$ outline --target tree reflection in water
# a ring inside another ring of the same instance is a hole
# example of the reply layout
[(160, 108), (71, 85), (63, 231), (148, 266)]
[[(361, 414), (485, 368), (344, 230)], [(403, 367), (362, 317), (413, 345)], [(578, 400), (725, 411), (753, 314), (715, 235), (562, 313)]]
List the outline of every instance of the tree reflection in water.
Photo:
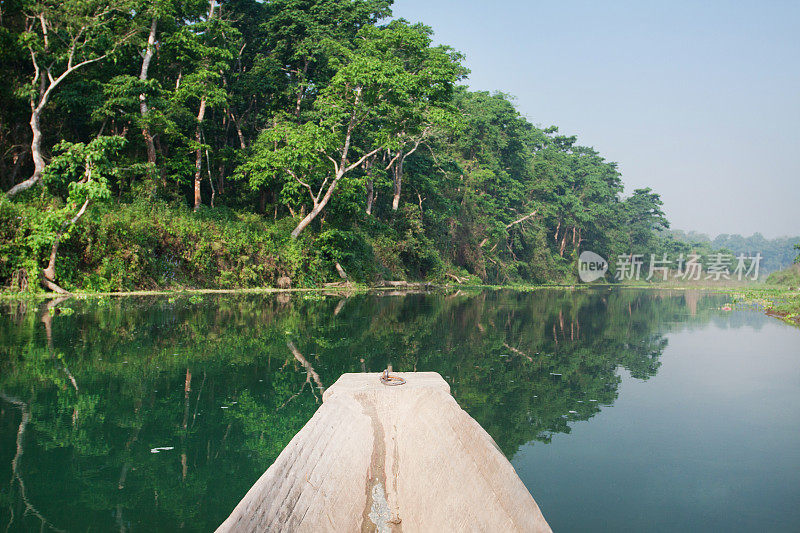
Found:
[(57, 530), (210, 530), (217, 526), (320, 405), (321, 392), (345, 372), (379, 371), (391, 363), (397, 371), (437, 371), (447, 380), (458, 403), (486, 429), (509, 458), (527, 441), (548, 442), (554, 433), (569, 433), (571, 421), (588, 419), (617, 398), (620, 366), (641, 380), (656, 374), (667, 330), (692, 315), (709, 316), (716, 297), (694, 295), (689, 303), (681, 292), (582, 290), (494, 291), (466, 294), (411, 294), (403, 296), (228, 295), (197, 297), (133, 297), (50, 303), (5, 302), (0, 324), (0, 528), (14, 530), (38, 528)]

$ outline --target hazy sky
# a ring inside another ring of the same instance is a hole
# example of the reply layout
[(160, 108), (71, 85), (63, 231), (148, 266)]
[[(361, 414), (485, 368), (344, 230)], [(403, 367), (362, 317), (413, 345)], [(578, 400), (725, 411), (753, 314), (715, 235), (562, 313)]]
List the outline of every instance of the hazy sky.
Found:
[(704, 1), (630, 2), (493, 0), (395, 0), (394, 15), (433, 26), (437, 40), (464, 52), (471, 74), (467, 82), (474, 90), (498, 90), (515, 95), (518, 109), (536, 125), (557, 125), (563, 134), (577, 134), (581, 144), (595, 147), (606, 159), (619, 162), (627, 193), (648, 185), (661, 195), (673, 228), (706, 232), (710, 234), (760, 232), (769, 237), (800, 233), (800, 2), (740, 2)]

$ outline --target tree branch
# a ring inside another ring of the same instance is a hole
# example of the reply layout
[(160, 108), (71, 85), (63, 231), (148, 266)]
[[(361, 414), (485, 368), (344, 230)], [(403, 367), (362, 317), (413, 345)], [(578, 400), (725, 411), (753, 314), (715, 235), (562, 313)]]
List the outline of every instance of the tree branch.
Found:
[(534, 211), (506, 225), (505, 224), (505, 229), (508, 229), (515, 225), (520, 223), (534, 216), (538, 213), (538, 210), (534, 210)]
[(335, 172), (338, 176), (339, 170), (339, 166), (335, 159), (334, 159), (327, 154), (325, 154), (325, 157), (331, 161), (333, 163)]
[(312, 366), (304, 357), (295, 346), (292, 341), (287, 341), (287, 346), (292, 353), (296, 360), (302, 364), (306, 370), (308, 376), (310, 376), (323, 394), (325, 389), (325, 388), (319, 376)]
[[(510, 223), (505, 225), (505, 230), (509, 229), (514, 226), (531, 218), (537, 214), (539, 210), (534, 210), (534, 211)], [(480, 242), (479, 247), (483, 247), (488, 241), (490, 237), (486, 237)]]
[(306, 187), (313, 201), (315, 206), (318, 204), (317, 198), (314, 194), (312, 189), (310, 185), (299, 178), (292, 170), (287, 168), (286, 171), (300, 184)]
[(362, 164), (366, 159), (375, 154), (381, 150), (381, 148), (377, 148), (367, 153), (354, 163), (348, 166), (345, 170), (343, 174), (348, 172), (356, 168)]

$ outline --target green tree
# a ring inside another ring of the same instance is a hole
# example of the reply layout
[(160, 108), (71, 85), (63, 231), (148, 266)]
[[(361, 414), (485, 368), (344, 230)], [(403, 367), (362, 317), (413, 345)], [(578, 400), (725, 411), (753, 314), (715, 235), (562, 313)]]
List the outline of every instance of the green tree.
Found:
[[(422, 122), (445, 122), (442, 113), (431, 110), (425, 116), (420, 109), (418, 101), (437, 92), (447, 93), (462, 71), (457, 56), (444, 48), (430, 53), (429, 29), (399, 21), (383, 28), (365, 27), (354, 52), (341, 47), (340, 67), (327, 87), (321, 90), (314, 106), (314, 120), (301, 124), (285, 118), (263, 133), (254, 155), (254, 162), (243, 165), (239, 173), (249, 175), (250, 186), (255, 189), (262, 187), (268, 180), (279, 179), (281, 174), (287, 174), (296, 183), (284, 188), (284, 195), (293, 191), (307, 190), (312, 207), (291, 233), (296, 238), (325, 208), (341, 180), (359, 168), (371, 157), (383, 150), (403, 147), (410, 135), (425, 135), (419, 129)], [(431, 61), (419, 65), (397, 54), (401, 48), (405, 54), (427, 55)], [(417, 114), (416, 125), (410, 124), (414, 110)], [(403, 116), (407, 119), (396, 122), (391, 119)]]
[(46, 164), (42, 150), (42, 136), (41, 117), (55, 90), (69, 77), (81, 69), (105, 59), (134, 34), (126, 29), (125, 17), (131, 5), (128, 0), (118, 0), (114, 2), (71, 0), (56, 2), (47, 0), (31, 3), (24, 8), (26, 20), (24, 31), (19, 35), (20, 43), (29, 53), (33, 74), (24, 90), (28, 96), (30, 107), (30, 125), (32, 136), (30, 151), (35, 170), (30, 178), (12, 187), (7, 193), (9, 198), (41, 181)]
[(57, 225), (54, 234), (47, 267), (43, 270), (43, 284), (48, 288), (60, 293), (67, 292), (56, 284), (56, 262), (59, 246), (62, 239), (76, 224), (87, 211), (91, 202), (109, 199), (108, 177), (117, 170), (110, 157), (126, 143), (123, 138), (115, 136), (94, 138), (89, 144), (63, 142), (56, 146), (56, 150), (60, 152), (47, 167), (43, 175), (43, 179), (48, 188), (62, 191), (66, 189), (66, 205), (60, 209), (54, 209), (49, 215), (48, 225), (53, 226)]
[(663, 204), (659, 195), (648, 188), (636, 189), (632, 195), (624, 201), (623, 206), (624, 210), (622, 224), (627, 237), (627, 252), (645, 254), (653, 252), (657, 248), (658, 235), (664, 230), (669, 229), (669, 223), (662, 209)]

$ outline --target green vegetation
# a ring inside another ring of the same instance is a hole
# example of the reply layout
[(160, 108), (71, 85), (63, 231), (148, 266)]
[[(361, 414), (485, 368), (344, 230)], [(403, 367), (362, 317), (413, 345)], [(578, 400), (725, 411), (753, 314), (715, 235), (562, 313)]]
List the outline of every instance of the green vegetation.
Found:
[(659, 232), (668, 226), (657, 193), (641, 188), (625, 199), (617, 166), (554, 127), (538, 128), (519, 115), (507, 95), (471, 91), (457, 83), (467, 74), (458, 51), (433, 44), (430, 28), (402, 20), (389, 21), (390, 0), (161, 1), (115, 0), (111, 2), (14, 0), (4, 3), (0, 20), (0, 110), (0, 244), (0, 287), (12, 292), (264, 287), (288, 277), (296, 288), (338, 279), (337, 262), (352, 281), (370, 284), (380, 280), (420, 280), (499, 284), (574, 281), (579, 251), (590, 249), (611, 258), (621, 253), (660, 253)]
[(771, 316), (782, 320), (793, 325), (800, 326), (800, 265), (794, 265), (788, 269), (770, 274), (764, 286), (752, 286), (740, 287), (727, 291), (730, 295), (734, 304), (746, 307), (754, 306)]
[(796, 263), (789, 267), (780, 271), (771, 273), (767, 278), (766, 282), (768, 285), (783, 286), (796, 289), (800, 288), (800, 263)]
[[(766, 284), (772, 287), (781, 287), (781, 289), (769, 289), (760, 291), (751, 289), (747, 292), (747, 297), (751, 300), (761, 299), (768, 314), (793, 324), (800, 326), (800, 260), (799, 254), (794, 264), (782, 271), (774, 272), (767, 277)], [(800, 251), (800, 243), (794, 247)]]

